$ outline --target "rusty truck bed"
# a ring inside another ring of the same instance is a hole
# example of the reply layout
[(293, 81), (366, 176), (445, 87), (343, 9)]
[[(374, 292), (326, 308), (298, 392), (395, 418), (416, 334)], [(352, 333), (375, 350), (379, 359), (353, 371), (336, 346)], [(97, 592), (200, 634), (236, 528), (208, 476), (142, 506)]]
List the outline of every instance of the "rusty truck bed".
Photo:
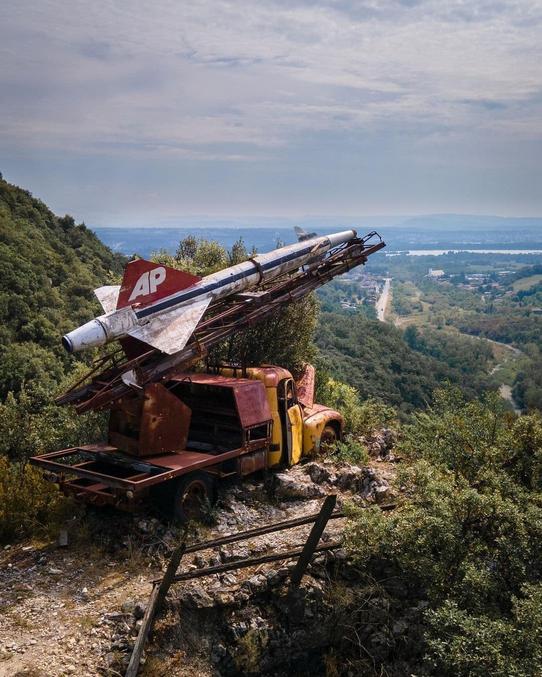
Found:
[(266, 453), (267, 439), (246, 443), (243, 447), (219, 453), (208, 453), (190, 450), (142, 459), (123, 454), (115, 447), (105, 444), (96, 444), (70, 448), (30, 458), (31, 463), (49, 472), (47, 479), (58, 484), (63, 493), (97, 505), (104, 505), (108, 504), (127, 509), (146, 495), (151, 487), (169, 481), (192, 471), (205, 469), (215, 474), (224, 476), (230, 473), (223, 469), (223, 463), (237, 458), (250, 457), (261, 452)]
[(151, 489), (193, 471), (202, 470), (220, 477), (237, 474), (241, 476), (266, 467), (268, 451), (272, 436), (272, 418), (263, 383), (245, 378), (227, 378), (219, 375), (178, 373), (172, 375), (165, 384), (149, 384), (137, 395), (125, 399), (112, 410), (109, 422), (108, 442), (70, 448), (33, 457), (31, 463), (47, 471), (49, 480), (57, 483), (63, 492), (80, 500), (100, 505), (109, 504), (128, 509), (149, 493)]

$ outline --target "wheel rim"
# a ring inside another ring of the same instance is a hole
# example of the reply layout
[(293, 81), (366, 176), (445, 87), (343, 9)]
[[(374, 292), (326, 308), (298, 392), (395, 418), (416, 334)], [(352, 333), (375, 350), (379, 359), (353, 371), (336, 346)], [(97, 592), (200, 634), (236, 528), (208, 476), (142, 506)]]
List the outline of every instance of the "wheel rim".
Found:
[(199, 480), (193, 480), (185, 489), (181, 498), (181, 508), (183, 513), (189, 518), (195, 518), (201, 515), (203, 511), (203, 508), (207, 501), (207, 488), (203, 482)]

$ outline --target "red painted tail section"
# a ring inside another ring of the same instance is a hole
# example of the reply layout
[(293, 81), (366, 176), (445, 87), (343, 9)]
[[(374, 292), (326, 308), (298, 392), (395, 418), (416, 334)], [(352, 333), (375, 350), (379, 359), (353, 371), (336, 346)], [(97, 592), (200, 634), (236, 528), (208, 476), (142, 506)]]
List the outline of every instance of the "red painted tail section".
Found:
[(150, 262), (143, 259), (138, 259), (127, 264), (117, 302), (117, 309), (132, 305), (143, 307), (183, 289), (191, 286), (200, 281), (200, 277), (159, 264)]

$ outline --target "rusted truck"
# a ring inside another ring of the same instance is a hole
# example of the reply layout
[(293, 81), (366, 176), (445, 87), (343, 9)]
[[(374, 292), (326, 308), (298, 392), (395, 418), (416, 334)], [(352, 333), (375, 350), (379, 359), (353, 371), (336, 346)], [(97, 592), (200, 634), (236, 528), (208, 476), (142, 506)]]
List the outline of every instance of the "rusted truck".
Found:
[(110, 407), (108, 442), (66, 449), (33, 457), (30, 462), (45, 470), (48, 479), (58, 484), (63, 493), (98, 506), (109, 505), (129, 510), (145, 499), (153, 499), (172, 512), (176, 519), (183, 521), (196, 517), (213, 501), (217, 481), (226, 477), (241, 477), (270, 468), (295, 465), (304, 457), (317, 453), (323, 443), (340, 439), (344, 420), (339, 412), (314, 403), (314, 369), (308, 365), (297, 384), (288, 370), (277, 366), (262, 366), (240, 370), (229, 365), (209, 373), (172, 373), (162, 383), (150, 383), (136, 395), (121, 398)]

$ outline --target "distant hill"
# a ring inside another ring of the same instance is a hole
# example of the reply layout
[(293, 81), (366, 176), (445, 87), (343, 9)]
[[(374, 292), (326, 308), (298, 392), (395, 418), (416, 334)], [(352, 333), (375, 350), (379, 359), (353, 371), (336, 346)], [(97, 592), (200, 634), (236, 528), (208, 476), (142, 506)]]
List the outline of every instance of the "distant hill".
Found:
[(542, 231), (542, 217), (504, 217), (489, 215), (451, 214), (430, 214), (410, 217), (395, 224), (402, 227), (409, 228), (429, 229), (438, 232), (445, 230), (460, 231), (471, 228), (482, 231), (492, 230), (534, 228), (539, 227)]
[(0, 178), (0, 399), (8, 389), (17, 391), (23, 381), (42, 374), (44, 378), (51, 374), (56, 378), (64, 373), (69, 360), (61, 346), (62, 334), (96, 315), (100, 309), (92, 291), (122, 271), (124, 258), (107, 247), (83, 224), (76, 225), (71, 216), (57, 217), (39, 200), (23, 189), (8, 183)]

